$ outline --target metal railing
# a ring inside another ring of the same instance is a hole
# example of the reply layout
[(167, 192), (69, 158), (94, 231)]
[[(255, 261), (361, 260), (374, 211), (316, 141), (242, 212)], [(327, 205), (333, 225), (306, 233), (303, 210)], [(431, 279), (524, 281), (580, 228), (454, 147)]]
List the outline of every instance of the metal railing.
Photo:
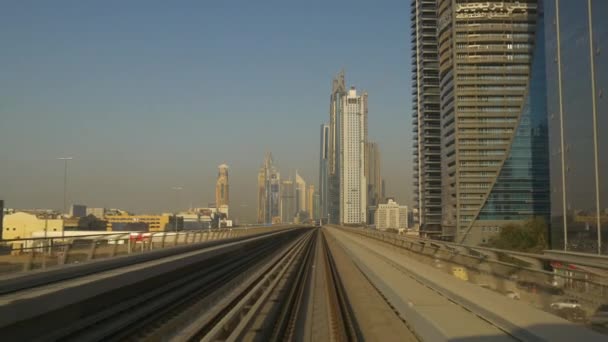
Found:
[[(394, 233), (369, 229), (333, 226), (343, 230), (387, 243), (405, 250), (407, 254), (417, 260), (445, 271), (461, 279), (476, 283), (500, 292), (516, 291), (525, 292), (527, 299), (537, 306), (545, 308), (550, 307), (551, 302), (562, 297), (578, 299), (591, 311), (599, 305), (608, 303), (608, 265), (605, 263), (608, 259), (595, 255), (587, 256), (574, 253), (553, 253), (541, 254), (525, 253), (491, 248), (470, 246), (447, 242), (401, 235)], [(554, 267), (556, 265), (566, 266), (571, 272), (562, 272)]]
[(4, 240), (0, 241), (0, 277), (20, 272), (24, 272), (71, 264), (75, 264), (120, 256), (185, 245), (249, 236), (292, 227), (287, 225), (279, 226), (264, 226), (212, 229), (188, 231), (168, 232), (126, 232), (104, 233), (89, 235), (74, 235)]

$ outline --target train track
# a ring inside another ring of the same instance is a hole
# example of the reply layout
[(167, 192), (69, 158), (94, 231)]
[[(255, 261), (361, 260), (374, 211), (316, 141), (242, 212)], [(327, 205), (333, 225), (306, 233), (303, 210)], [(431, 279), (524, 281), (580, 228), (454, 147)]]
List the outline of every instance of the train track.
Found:
[[(226, 247), (220, 246), (209, 252), (207, 257), (199, 257), (188, 254), (180, 264), (179, 260), (157, 261), (160, 265), (142, 266), (143, 270), (121, 273), (121, 268), (98, 274), (99, 279), (84, 281), (95, 274), (37, 288), (29, 288), (0, 297), (3, 312), (19, 312), (27, 309), (35, 311), (36, 315), (20, 320), (5, 316), (0, 323), (0, 333), (11, 340), (72, 341), (163, 340), (175, 336), (175, 331), (185, 324), (189, 314), (215, 307), (223, 291), (228, 291), (237, 284), (251, 283), (250, 279), (255, 278), (261, 271), (269, 268), (302, 241), (302, 237), (311, 234), (302, 229), (290, 231), (239, 242)], [(70, 302), (68, 290), (86, 292), (87, 286), (93, 289), (97, 286), (102, 289), (98, 295), (83, 296), (81, 301)], [(66, 297), (66, 304), (54, 310), (46, 311), (42, 310), (44, 303), (59, 301)], [(103, 290), (104, 285), (112, 284), (113, 276), (128, 284), (111, 290)], [(140, 274), (154, 271), (153, 267), (161, 268), (155, 276), (139, 279)], [(129, 270), (136, 266), (130, 265)]]

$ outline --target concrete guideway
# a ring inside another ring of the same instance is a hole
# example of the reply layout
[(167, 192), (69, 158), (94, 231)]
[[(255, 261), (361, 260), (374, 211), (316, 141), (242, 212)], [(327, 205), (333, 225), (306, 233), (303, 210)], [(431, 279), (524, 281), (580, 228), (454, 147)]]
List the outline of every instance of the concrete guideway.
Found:
[(414, 334), (393, 309), (373, 286), (352, 260), (347, 253), (335, 239), (335, 237), (330, 234), (324, 229), (323, 235), (325, 236), (328, 248), (335, 261), (337, 270), (344, 282), (343, 282), (346, 294), (357, 322), (358, 328), (363, 340), (370, 341), (417, 341), (418, 337)]
[(336, 228), (324, 228), (334, 237), (368, 278), (396, 309), (401, 316), (421, 339), (430, 341), (477, 338), (481, 340), (490, 339), (498, 341), (505, 340), (525, 340), (568, 341), (580, 339), (586, 341), (604, 341), (606, 337), (537, 309), (458, 279), (405, 256), (396, 248), (384, 243)]
[(200, 249), (137, 264), (100, 272), (36, 287), (24, 286), (23, 290), (6, 294), (0, 297), (0, 333), (10, 340), (121, 340), (126, 337), (144, 340), (149, 337), (146, 333), (162, 330), (175, 317), (195, 303), (214, 305), (208, 295), (217, 289), (223, 287), (232, 280), (241, 281), (245, 278), (255, 276), (252, 271), (262, 269), (272, 261), (271, 256), (284, 254), (309, 228), (287, 230)]

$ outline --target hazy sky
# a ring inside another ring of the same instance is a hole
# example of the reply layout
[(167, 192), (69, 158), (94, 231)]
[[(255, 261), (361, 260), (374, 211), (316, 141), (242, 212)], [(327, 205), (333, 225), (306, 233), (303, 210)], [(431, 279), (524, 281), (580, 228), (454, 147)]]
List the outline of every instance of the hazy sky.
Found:
[[(253, 219), (256, 205), (256, 175), (266, 151), (272, 151), (283, 177), (298, 168), (306, 181), (318, 184), (319, 125), (327, 120), (332, 77), (342, 68), (346, 69), (347, 84), (369, 91), (369, 138), (380, 143), (388, 193), (409, 204), (411, 197), (411, 121), (409, 35), (409, 1), (397, 0), (375, 1), (350, 0), (346, 1), (45, 1), (5, 0), (0, 3), (0, 42), (0, 195), (10, 207), (62, 207), (63, 164), (56, 157), (74, 156), (69, 168), (69, 202), (147, 212), (175, 210), (177, 200), (180, 207), (203, 206), (213, 201), (217, 164), (230, 164), (231, 212), (245, 221)], [(184, 186), (178, 199), (171, 186)]]

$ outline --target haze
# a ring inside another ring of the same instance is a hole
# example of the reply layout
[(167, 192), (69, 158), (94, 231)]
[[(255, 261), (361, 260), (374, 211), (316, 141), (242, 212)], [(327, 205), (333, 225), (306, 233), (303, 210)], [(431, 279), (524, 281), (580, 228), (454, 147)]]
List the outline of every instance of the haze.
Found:
[[(297, 169), (307, 182), (318, 184), (319, 123), (327, 121), (331, 77), (344, 67), (348, 84), (369, 91), (369, 139), (380, 144), (388, 195), (408, 205), (411, 198), (411, 118), (409, 42), (409, 2), (391, 0), (378, 2), (353, 0), (300, 2), (270, 1), (172, 1), (99, 1), (95, 3), (75, 1), (3, 1), (1, 6), (0, 39), (3, 43), (0, 61), (0, 195), (10, 207), (35, 207), (62, 208), (63, 164), (55, 158), (69, 155), (75, 158), (69, 165), (69, 202), (95, 206), (118, 207), (140, 212), (159, 212), (213, 203), (216, 167), (224, 161), (230, 165), (232, 214), (245, 222), (255, 220), (257, 172), (266, 151), (272, 152), (284, 178)], [(184, 187), (179, 199), (171, 189), (174, 185)]]

